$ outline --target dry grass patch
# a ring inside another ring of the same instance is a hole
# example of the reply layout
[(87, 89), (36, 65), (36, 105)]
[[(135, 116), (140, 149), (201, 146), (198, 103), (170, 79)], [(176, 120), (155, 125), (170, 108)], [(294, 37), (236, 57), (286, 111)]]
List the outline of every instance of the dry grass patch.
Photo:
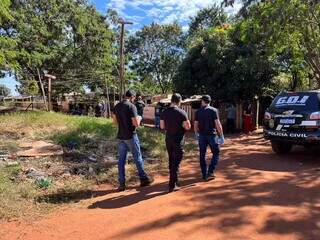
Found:
[[(116, 129), (110, 120), (98, 118), (70, 116), (57, 113), (37, 112), (25, 112), (0, 116), (0, 155), (9, 155), (18, 151), (20, 143), (41, 140), (61, 145), (64, 149), (64, 155), (57, 157), (25, 158), (18, 158), (14, 160), (16, 164), (9, 166), (0, 161), (0, 219), (7, 219), (19, 217), (34, 217), (44, 214), (61, 205), (77, 202), (90, 196), (97, 183), (106, 183), (117, 184), (118, 175), (116, 166), (109, 164), (108, 159), (113, 159), (113, 162), (117, 161), (117, 152)], [(144, 157), (146, 161), (146, 171), (155, 173), (167, 168), (164, 135), (157, 130), (141, 127), (139, 133)], [(135, 167), (129, 157), (129, 164), (127, 168), (127, 179), (129, 184), (134, 184), (138, 181)], [(38, 182), (28, 176), (27, 171), (31, 168), (44, 174), (45, 182)]]

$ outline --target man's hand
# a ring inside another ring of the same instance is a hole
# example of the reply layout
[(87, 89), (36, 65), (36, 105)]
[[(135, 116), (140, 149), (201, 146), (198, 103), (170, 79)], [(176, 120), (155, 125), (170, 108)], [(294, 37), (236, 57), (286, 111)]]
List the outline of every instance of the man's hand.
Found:
[(136, 116), (138, 117), (134, 117), (133, 116), (132, 121), (133, 126), (137, 127), (140, 126), (140, 125), (142, 118), (141, 116)]
[(223, 145), (225, 142), (224, 136), (222, 134), (219, 138), (219, 145)]
[(217, 130), (218, 136), (223, 136), (223, 129), (221, 123), (219, 119), (216, 119), (215, 121), (215, 125)]
[(160, 128), (163, 130), (165, 130), (165, 121), (164, 120), (160, 120)]
[(183, 128), (186, 130), (190, 130), (191, 128), (191, 124), (189, 120), (185, 121), (183, 123)]

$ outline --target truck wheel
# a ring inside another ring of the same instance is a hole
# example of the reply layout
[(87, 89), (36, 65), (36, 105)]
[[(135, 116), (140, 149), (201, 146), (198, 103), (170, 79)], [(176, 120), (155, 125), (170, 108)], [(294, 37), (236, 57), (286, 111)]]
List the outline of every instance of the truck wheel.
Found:
[(271, 144), (273, 151), (278, 154), (285, 154), (290, 152), (292, 148), (292, 144), (283, 142), (278, 142), (272, 141)]

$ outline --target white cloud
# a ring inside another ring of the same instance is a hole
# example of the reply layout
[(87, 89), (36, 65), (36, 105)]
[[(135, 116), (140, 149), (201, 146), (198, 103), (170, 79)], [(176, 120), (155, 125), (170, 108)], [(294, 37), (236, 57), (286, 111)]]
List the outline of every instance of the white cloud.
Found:
[(179, 18), (179, 16), (175, 13), (171, 13), (171, 14), (165, 17), (161, 22), (164, 24), (168, 24), (178, 20)]
[(233, 15), (238, 12), (241, 8), (242, 7), (242, 3), (240, 1), (236, 1), (235, 4), (233, 4), (232, 8), (231, 6), (226, 8), (225, 7), (225, 11), (230, 15)]
[(133, 15), (123, 14), (125, 15), (123, 15), (125, 19), (131, 21), (136, 22), (140, 22), (144, 20), (144, 17), (143, 16)]
[[(116, 9), (119, 13), (125, 17), (130, 18), (126, 13), (130, 12), (130, 9), (137, 11), (141, 11), (141, 16), (137, 16), (131, 17), (131, 19), (135, 18), (138, 23), (143, 23), (144, 20), (150, 18), (154, 21), (164, 23), (168, 23), (172, 22), (176, 20), (181, 23), (185, 23), (189, 21), (190, 17), (194, 16), (199, 10), (210, 5), (215, 4), (220, 4), (222, 0), (111, 0), (107, 5), (108, 8), (112, 8)], [(230, 7), (225, 10), (230, 14), (235, 13), (241, 7), (241, 3), (236, 3), (233, 8)]]
[(183, 32), (187, 32), (189, 30), (189, 26), (188, 25), (184, 25), (183, 27), (182, 25), (182, 30)]
[(124, 15), (124, 11), (126, 8), (127, 0), (112, 0), (107, 4), (107, 8), (111, 8), (117, 10), (117, 11), (120, 15)]
[(152, 7), (152, 8), (146, 11), (146, 15), (149, 17), (156, 18), (161, 18), (161, 17), (163, 14), (163, 10), (155, 7)]
[(132, 7), (139, 8), (142, 6), (151, 6), (153, 5), (152, 1), (136, 0), (132, 1), (127, 1), (127, 5)]

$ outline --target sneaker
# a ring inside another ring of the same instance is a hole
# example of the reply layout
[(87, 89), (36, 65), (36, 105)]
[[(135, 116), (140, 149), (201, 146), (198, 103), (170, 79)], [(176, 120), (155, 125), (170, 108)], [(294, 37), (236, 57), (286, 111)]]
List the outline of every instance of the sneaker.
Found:
[(215, 177), (214, 173), (208, 173), (207, 176), (207, 180), (214, 180), (215, 178)]
[(140, 182), (140, 187), (144, 187), (149, 186), (154, 182), (154, 179), (152, 178), (148, 177), (144, 179), (141, 179)]
[(126, 185), (124, 184), (120, 184), (120, 186), (118, 187), (117, 191), (121, 192), (126, 190)]
[(181, 188), (179, 186), (178, 187), (176, 183), (175, 186), (171, 187), (170, 185), (168, 192), (170, 193), (172, 192), (179, 191)]

